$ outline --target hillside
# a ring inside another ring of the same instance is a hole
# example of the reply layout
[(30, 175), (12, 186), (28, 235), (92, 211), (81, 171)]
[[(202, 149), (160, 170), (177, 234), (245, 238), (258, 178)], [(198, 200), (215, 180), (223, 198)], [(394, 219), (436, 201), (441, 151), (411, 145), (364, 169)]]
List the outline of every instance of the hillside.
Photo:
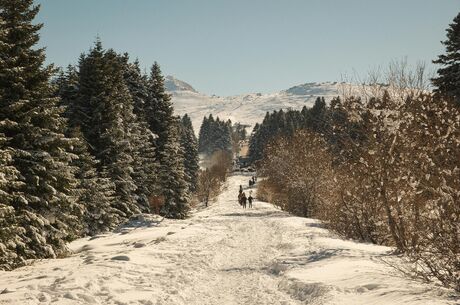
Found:
[(203, 117), (211, 114), (223, 119), (231, 119), (232, 121), (250, 125), (250, 130), (258, 122), (262, 121), (266, 113), (281, 109), (300, 109), (304, 106), (311, 107), (317, 97), (323, 97), (328, 101), (339, 94), (340, 84), (335, 82), (313, 83), (307, 83), (295, 86), (282, 91), (268, 94), (254, 93), (224, 97), (218, 96), (211, 96), (198, 92), (190, 85), (184, 82), (168, 76), (165, 83), (166, 87), (172, 95), (172, 99), (176, 113), (180, 115), (188, 113), (192, 120), (195, 132), (198, 133)]

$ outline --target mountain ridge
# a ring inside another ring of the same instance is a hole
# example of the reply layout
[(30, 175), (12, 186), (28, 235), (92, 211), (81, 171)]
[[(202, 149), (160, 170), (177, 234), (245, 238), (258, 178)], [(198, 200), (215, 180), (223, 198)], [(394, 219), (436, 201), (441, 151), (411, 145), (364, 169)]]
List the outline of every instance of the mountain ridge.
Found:
[(303, 106), (312, 107), (317, 97), (324, 97), (327, 103), (339, 94), (341, 83), (335, 82), (313, 82), (296, 85), (284, 90), (272, 93), (251, 93), (229, 96), (224, 96), (208, 95), (197, 91), (191, 85), (184, 81), (168, 76), (165, 81), (165, 85), (168, 91), (172, 95), (172, 100), (176, 114), (181, 115), (188, 114), (191, 118), (195, 132), (197, 135), (204, 116), (211, 114), (225, 120), (230, 120), (251, 126), (248, 131), (250, 132), (256, 123), (261, 122), (267, 112), (283, 109), (283, 110), (292, 109), (300, 110)]

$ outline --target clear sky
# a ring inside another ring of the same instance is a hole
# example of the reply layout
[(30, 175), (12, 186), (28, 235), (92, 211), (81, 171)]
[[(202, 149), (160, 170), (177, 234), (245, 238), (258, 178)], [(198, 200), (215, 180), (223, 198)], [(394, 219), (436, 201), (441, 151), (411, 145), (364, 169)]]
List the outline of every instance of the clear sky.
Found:
[(428, 63), (445, 50), (439, 42), (445, 39), (445, 30), (460, 11), (460, 0), (113, 0), (35, 0), (42, 5), (37, 21), (44, 22), (45, 26), (41, 33), (41, 44), (47, 47), (48, 61), (60, 66), (76, 63), (79, 55), (87, 51), (99, 34), (105, 47), (128, 53), (134, 58), (138, 57), (143, 67), (148, 68), (155, 60), (159, 62), (165, 75), (172, 75), (191, 84), (198, 90), (209, 94), (230, 95), (251, 92), (275, 92), (301, 83), (320, 81), (340, 81), (343, 74), (354, 74), (365, 75), (367, 71), (386, 65), (392, 60), (407, 57), (409, 62), (424, 61)]

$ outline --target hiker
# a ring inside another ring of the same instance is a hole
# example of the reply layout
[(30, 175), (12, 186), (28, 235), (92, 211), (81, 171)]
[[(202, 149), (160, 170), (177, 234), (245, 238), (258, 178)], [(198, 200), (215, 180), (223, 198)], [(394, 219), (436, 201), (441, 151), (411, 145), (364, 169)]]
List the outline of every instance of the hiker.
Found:
[(254, 185), (256, 181), (255, 176), (252, 176), (252, 184)]
[(246, 209), (247, 201), (247, 199), (245, 194), (243, 191), (242, 195), (241, 200), (243, 208)]
[(248, 198), (247, 199), (249, 204), (249, 208), (253, 208), (252, 207), (253, 198), (251, 194), (250, 194)]
[(241, 206), (242, 204), (242, 193), (243, 192), (239, 193), (238, 198), (238, 202)]
[(243, 191), (243, 188), (241, 184), (239, 187), (239, 193), (240, 195)]

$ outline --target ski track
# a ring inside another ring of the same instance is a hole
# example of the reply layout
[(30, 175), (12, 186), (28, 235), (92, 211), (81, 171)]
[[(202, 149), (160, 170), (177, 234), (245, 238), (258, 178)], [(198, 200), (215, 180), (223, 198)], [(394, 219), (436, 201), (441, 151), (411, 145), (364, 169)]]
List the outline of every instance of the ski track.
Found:
[(196, 211), (188, 220), (166, 220), (159, 222), (157, 218), (120, 231), (95, 238), (86, 238), (75, 241), (70, 246), (76, 254), (64, 259), (44, 260), (11, 272), (0, 272), (0, 304), (112, 304), (117, 305), (138, 304), (145, 305), (176, 304), (283, 304), (457, 304), (450, 291), (431, 285), (426, 285), (403, 278), (381, 260), (389, 256), (389, 248), (347, 241), (338, 238), (325, 229), (315, 220), (290, 216), (267, 203), (255, 201), (253, 210), (243, 210), (237, 203), (236, 197), (239, 184), (246, 185), (249, 178), (245, 176), (232, 176), (226, 185), (226, 189), (209, 208)]

